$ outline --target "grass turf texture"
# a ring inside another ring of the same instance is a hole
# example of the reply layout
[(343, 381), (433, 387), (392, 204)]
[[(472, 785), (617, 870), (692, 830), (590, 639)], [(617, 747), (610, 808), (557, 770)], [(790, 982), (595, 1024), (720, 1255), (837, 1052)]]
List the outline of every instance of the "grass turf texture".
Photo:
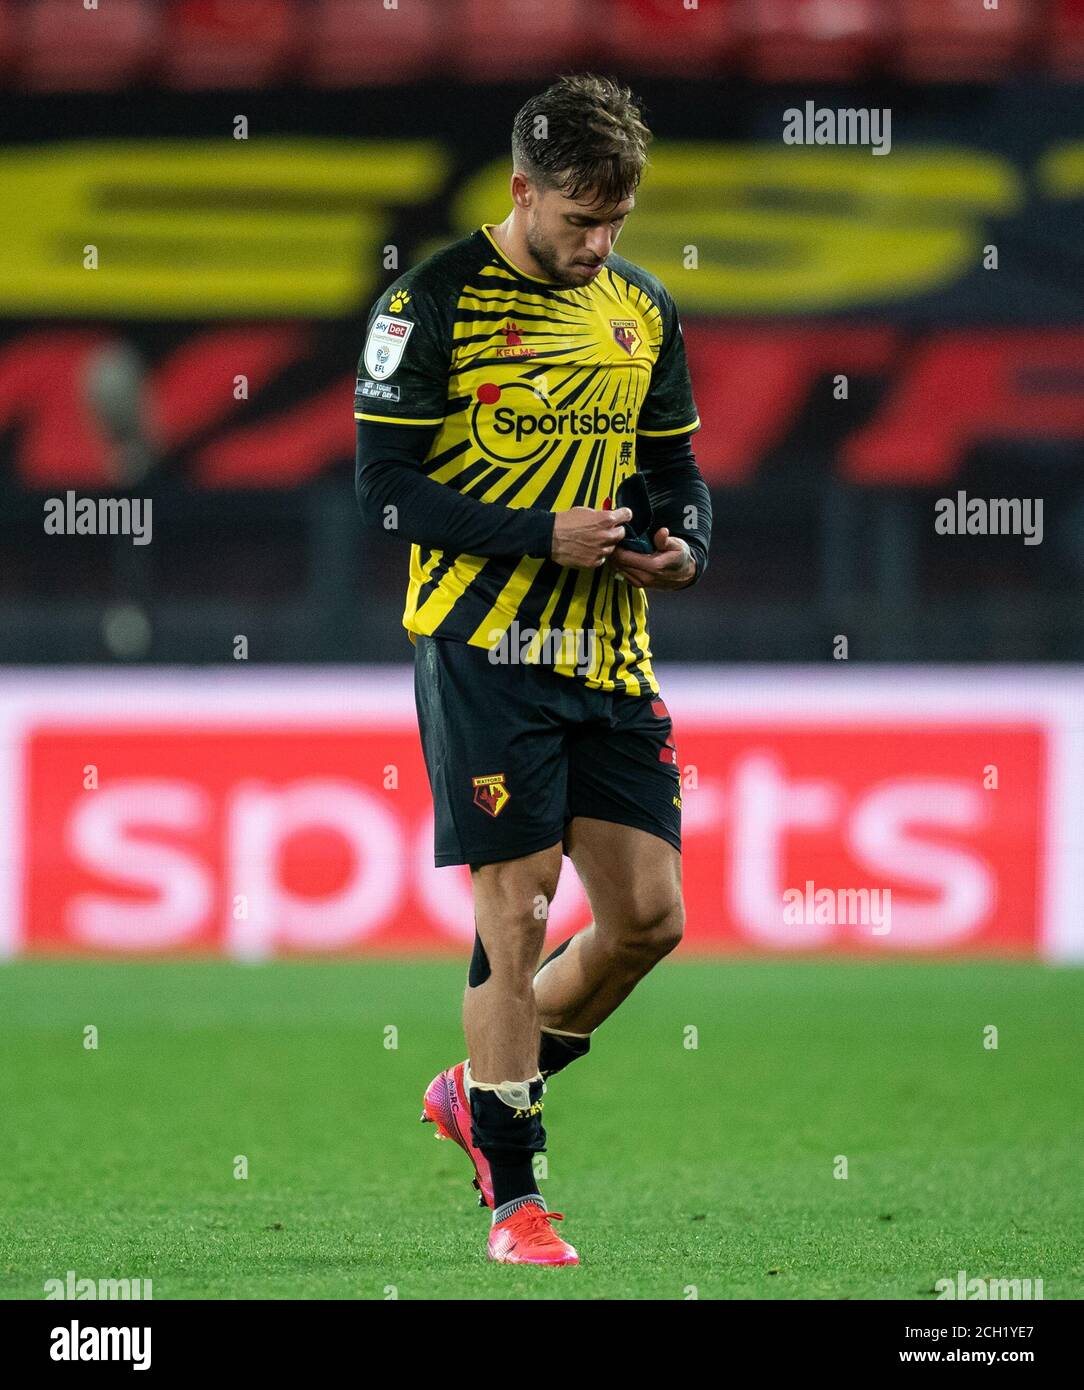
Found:
[[(490, 1266), (483, 1257), (489, 1215), (476, 1206), (467, 1157), (418, 1122), (423, 1086), (463, 1053), (458, 1014), (466, 962), (275, 963), (270, 965), (19, 962), (0, 967), (0, 1295), (40, 1299), (47, 1277), (152, 1277), (155, 1298), (363, 1298), (495, 1298), (686, 1298), (691, 1284), (701, 1298), (930, 1298), (938, 1277), (1043, 1277), (1046, 1299), (1084, 1297), (1084, 1258), (1076, 1238), (1084, 1089), (1080, 1065), (1084, 972), (1010, 963), (665, 962), (595, 1036), (591, 1054), (551, 1081), (546, 1097), (549, 1175), (540, 1185), (584, 1263), (574, 1270)], [(998, 1026), (999, 1049), (983, 1049), (983, 1028)], [(99, 1028), (99, 1049), (84, 1050), (83, 1027)], [(234, 1178), (235, 1155), (248, 1156), (248, 1180)], [(837, 1154), (849, 1160), (847, 1181), (832, 1177)], [(686, 1024), (700, 1030), (696, 1050), (684, 1046)], [(398, 1029), (398, 1048), (385, 1048), (386, 1026)]]

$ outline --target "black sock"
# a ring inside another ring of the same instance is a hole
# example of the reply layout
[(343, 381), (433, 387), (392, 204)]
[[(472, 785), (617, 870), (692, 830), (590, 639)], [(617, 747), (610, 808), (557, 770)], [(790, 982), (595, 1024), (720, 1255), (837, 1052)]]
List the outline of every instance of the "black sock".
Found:
[(514, 1157), (508, 1162), (496, 1162), (490, 1151), (485, 1154), (489, 1160), (494, 1192), (494, 1210), (522, 1196), (541, 1195), (534, 1173), (531, 1155)]
[(540, 1039), (539, 1070), (544, 1079), (565, 1068), (570, 1063), (588, 1052), (590, 1048), (590, 1036), (565, 1036), (543, 1031)]
[(546, 1136), (541, 1119), (543, 1080), (535, 1080), (529, 1084), (529, 1113), (523, 1113), (506, 1104), (496, 1092), (472, 1086), (469, 1093), (472, 1119), (472, 1138), (489, 1162), (493, 1181), (495, 1209), (524, 1195), (540, 1195), (533, 1171), (533, 1153), (544, 1151)]

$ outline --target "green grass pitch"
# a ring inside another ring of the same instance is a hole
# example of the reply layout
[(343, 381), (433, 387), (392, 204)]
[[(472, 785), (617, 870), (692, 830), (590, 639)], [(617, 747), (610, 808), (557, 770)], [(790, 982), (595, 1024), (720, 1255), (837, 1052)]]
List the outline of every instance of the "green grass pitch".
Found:
[[(484, 1256), (488, 1214), (477, 1207), (466, 1155), (418, 1122), (422, 1089), (436, 1072), (464, 1055), (458, 1014), (467, 961), (294, 962), (269, 964), (13, 962), (0, 971), (0, 1295), (41, 1300), (47, 1278), (153, 1278), (153, 1298), (623, 1298), (934, 1299), (933, 1283), (944, 1276), (1042, 1278), (1046, 1300), (1084, 1297), (1084, 1259), (1077, 1233), (1084, 1130), (1084, 972), (1018, 963), (700, 960), (667, 960), (596, 1034), (590, 1055), (551, 1080), (546, 1096), (548, 1175), (539, 1184), (583, 1261), (577, 1269), (490, 1266)], [(98, 1050), (83, 1047), (86, 1026), (98, 1028)], [(998, 1028), (997, 1050), (982, 1046), (986, 1026)], [(248, 1179), (234, 1177), (237, 1155), (248, 1158)], [(834, 1177), (838, 1155), (847, 1157), (848, 1178)]]

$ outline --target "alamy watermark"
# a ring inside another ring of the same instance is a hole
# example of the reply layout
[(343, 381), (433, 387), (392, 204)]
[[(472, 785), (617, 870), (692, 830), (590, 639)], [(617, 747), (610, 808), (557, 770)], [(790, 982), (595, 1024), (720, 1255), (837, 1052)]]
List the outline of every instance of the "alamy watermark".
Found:
[(115, 1361), (132, 1362), (132, 1370), (147, 1370), (151, 1364), (151, 1327), (100, 1327), (95, 1325), (82, 1327), (77, 1320), (72, 1320), (68, 1325), (53, 1327), (51, 1332), (50, 1358), (55, 1361)]
[(78, 498), (73, 490), (68, 490), (63, 498), (55, 497), (46, 499), (44, 506), (44, 531), (49, 535), (130, 535), (134, 545), (146, 545), (152, 540), (152, 499), (123, 497), (97, 498), (86, 497)]
[(547, 628), (544, 635), (536, 628), (521, 625), (514, 619), (505, 630), (491, 629), (487, 639), (495, 644), (489, 648), (489, 662), (495, 665), (544, 664), (572, 666), (579, 674), (589, 674), (596, 666), (596, 629)]
[(935, 1285), (939, 1299), (976, 1301), (987, 1300), (1043, 1300), (1043, 1279), (997, 1278), (992, 1279), (976, 1278), (967, 1279), (966, 1271), (958, 1270), (955, 1280), (947, 1277), (936, 1280)]
[(1023, 535), (1025, 545), (1041, 544), (1043, 537), (1043, 498), (970, 498), (961, 489), (954, 498), (940, 498), (935, 505), (935, 532), (940, 535)]
[(783, 920), (785, 925), (854, 925), (869, 926), (873, 935), (888, 934), (891, 924), (891, 889), (867, 888), (816, 888), (814, 881), (806, 880), (804, 889), (788, 888), (783, 893)]
[(873, 155), (887, 155), (891, 149), (891, 110), (887, 108), (818, 108), (812, 100), (807, 100), (802, 108), (788, 108), (783, 114), (784, 123), (783, 142), (792, 145), (826, 145), (869, 146)]
[(75, 1271), (69, 1270), (64, 1278), (48, 1278), (43, 1285), (46, 1300), (153, 1300), (152, 1279), (139, 1277), (116, 1279), (78, 1277)]

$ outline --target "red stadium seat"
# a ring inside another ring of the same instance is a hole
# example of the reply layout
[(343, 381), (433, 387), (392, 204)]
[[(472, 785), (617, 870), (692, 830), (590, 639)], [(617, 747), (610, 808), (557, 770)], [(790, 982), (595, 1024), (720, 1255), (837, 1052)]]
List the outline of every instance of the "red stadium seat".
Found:
[(167, 10), (163, 76), (168, 85), (198, 89), (261, 86), (287, 75), (296, 56), (307, 11), (288, 0), (174, 0)]
[(1054, 73), (1060, 77), (1076, 80), (1084, 79), (1084, 0), (1054, 0), (1049, 48), (1049, 56)]
[[(19, 30), (22, 52), (20, 85), (37, 90), (111, 90), (127, 85), (146, 69), (159, 44), (160, 25), (157, 7), (146, 0), (108, 0), (90, 11), (69, 0), (38, 0), (21, 11)], [(5, 6), (5, 18), (11, 16), (9, 6)]]
[(445, 38), (442, 28), (443, 7), (432, 0), (422, 3), (404, 1), (397, 10), (387, 10), (373, 0), (318, 0), (312, 19), (309, 50), (304, 66), (304, 76), (318, 87), (393, 84), (432, 70), (446, 53)]
[(1009, 74), (1025, 55), (1040, 15), (1039, 8), (1030, 0), (1000, 0), (997, 9), (985, 9), (980, 0), (903, 0), (895, 9), (895, 29), (891, 39), (896, 68), (906, 77), (922, 81), (991, 81)]
[(664, 74), (703, 75), (717, 71), (736, 41), (734, 16), (739, 7), (735, 0), (700, 0), (695, 9), (685, 9), (681, 0), (611, 0), (611, 4), (598, 7), (607, 20), (600, 29), (599, 40), (606, 60), (619, 64), (622, 71)]
[(449, 44), (455, 48), (448, 56), (461, 75), (482, 80), (509, 78), (552, 78), (557, 72), (575, 66), (597, 50), (595, 37), (601, 26), (601, 12), (609, 10), (594, 0), (498, 0), (459, 0), (453, 12), (455, 21), (444, 30)]
[(10, 74), (16, 63), (16, 58), (20, 50), (20, 39), (17, 23), (18, 10), (15, 0), (0, 0), (0, 76), (6, 85), (11, 85)]
[(883, 36), (881, 26), (882, 9), (877, 0), (751, 0), (743, 14), (749, 30), (749, 67), (756, 78), (767, 81), (821, 80), (826, 81), (848, 80), (858, 75), (866, 67)]

